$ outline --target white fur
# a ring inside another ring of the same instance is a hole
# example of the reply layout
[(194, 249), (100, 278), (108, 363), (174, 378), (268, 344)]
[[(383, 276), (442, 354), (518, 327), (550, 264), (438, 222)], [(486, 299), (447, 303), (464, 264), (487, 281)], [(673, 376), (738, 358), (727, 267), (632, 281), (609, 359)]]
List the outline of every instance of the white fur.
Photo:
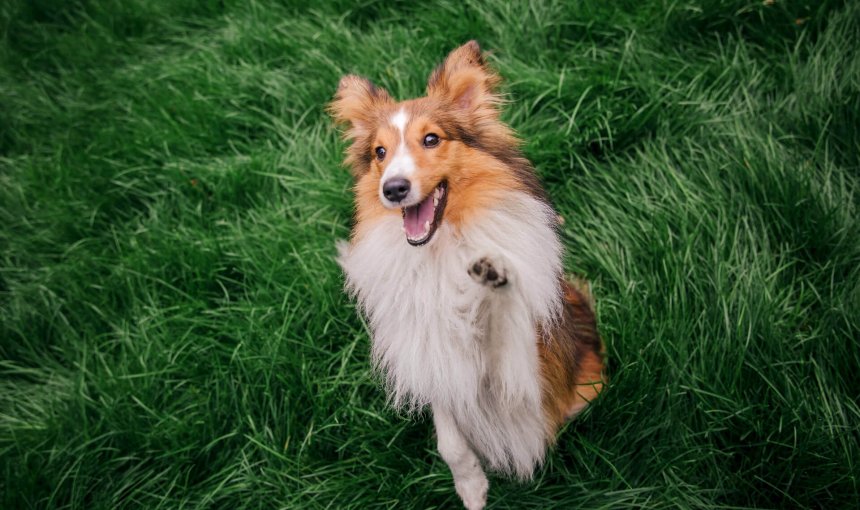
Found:
[(437, 435), (438, 449), (442, 457), (450, 467), (455, 481), (455, 489), (468, 510), (480, 510), (485, 506), (489, 483), (481, 467), (479, 459), (469, 445), (465, 437), (461, 434), (453, 417), (442, 409), (434, 408), (433, 417)]
[[(435, 416), (448, 416), (453, 427), (490, 468), (528, 479), (536, 465), (543, 461), (547, 437), (542, 409), (536, 326), (548, 327), (561, 316), (562, 299), (559, 281), (562, 273), (561, 246), (554, 228), (555, 214), (549, 206), (523, 193), (513, 192), (496, 207), (486, 211), (458, 233), (443, 220), (431, 243), (421, 247), (408, 246), (401, 228), (402, 218), (392, 215), (379, 220), (360, 240), (342, 245), (339, 261), (347, 276), (347, 288), (356, 295), (372, 327), (374, 363), (385, 376), (392, 404), (412, 411), (431, 404)], [(488, 257), (498, 269), (505, 268), (509, 284), (496, 289), (474, 282), (466, 270), (481, 257)], [(439, 432), (440, 443), (451, 437), (450, 426)]]
[[(393, 152), (392, 158), (388, 164), (380, 180), (379, 195), (382, 202), (387, 208), (406, 207), (417, 204), (424, 198), (418, 182), (410, 179), (417, 171), (416, 164), (409, 151), (405, 139), (405, 132), (408, 116), (402, 108), (388, 120), (398, 129), (400, 136), (400, 142), (398, 146)], [(388, 200), (383, 193), (383, 185), (392, 178), (404, 178), (409, 179), (412, 185), (408, 194), (401, 202), (395, 203)]]
[(397, 113), (390, 118), (391, 124), (395, 126), (399, 131), (401, 135), (401, 143), (404, 139), (404, 137), (407, 121), (408, 123), (408, 117), (404, 109), (402, 107)]

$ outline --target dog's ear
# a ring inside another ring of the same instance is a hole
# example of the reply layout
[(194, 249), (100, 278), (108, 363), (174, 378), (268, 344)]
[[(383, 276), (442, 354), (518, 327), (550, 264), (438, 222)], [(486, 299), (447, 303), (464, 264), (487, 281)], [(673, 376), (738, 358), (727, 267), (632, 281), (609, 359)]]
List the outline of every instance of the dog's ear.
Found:
[[(356, 75), (346, 75), (340, 79), (337, 91), (333, 100), (328, 107), (328, 111), (336, 123), (346, 125), (353, 129), (362, 127), (372, 123), (379, 107), (390, 102), (391, 98), (385, 90), (377, 87), (367, 79)], [(347, 139), (356, 138), (347, 131)]]
[(353, 142), (347, 151), (346, 163), (352, 167), (353, 173), (357, 176), (366, 171), (370, 163), (370, 146), (375, 122), (380, 108), (392, 102), (388, 93), (383, 89), (377, 87), (367, 79), (354, 75), (347, 75), (340, 79), (337, 91), (333, 100), (328, 106), (327, 110), (335, 122), (346, 127), (344, 134), (345, 139)]
[(500, 97), (494, 92), (500, 78), (487, 65), (478, 43), (472, 40), (457, 48), (450, 53), (443, 62), (431, 75), (428, 82), (427, 91), (428, 95), (444, 99), (448, 101), (455, 107), (468, 114), (495, 116), (498, 114), (497, 106), (500, 102)]

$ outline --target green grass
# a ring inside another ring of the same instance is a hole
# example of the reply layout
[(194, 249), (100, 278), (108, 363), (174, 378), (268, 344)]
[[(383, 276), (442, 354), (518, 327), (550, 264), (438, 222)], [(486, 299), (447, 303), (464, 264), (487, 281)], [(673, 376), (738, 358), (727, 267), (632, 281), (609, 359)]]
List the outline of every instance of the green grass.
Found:
[(860, 8), (856, 2), (757, 1), (567, 2), (335, 2), (308, 8), (306, 2), (240, 1), (6, 0), (0, 8), (0, 508), (454, 508), (459, 505), (447, 467), (436, 453), (429, 419), (410, 420), (387, 409), (379, 380), (369, 371), (367, 328), (342, 290), (342, 275), (333, 259), (335, 239), (348, 236), (352, 211), (349, 174), (340, 164), (343, 146), (323, 110), (341, 74), (362, 73), (401, 98), (419, 95), (433, 66), (453, 47), (473, 37), (492, 52), (511, 101), (506, 113), (565, 221), (566, 268), (593, 281), (601, 329), (608, 345), (611, 384), (599, 402), (566, 429), (533, 484), (491, 479), (490, 508), (849, 508), (860, 499)]

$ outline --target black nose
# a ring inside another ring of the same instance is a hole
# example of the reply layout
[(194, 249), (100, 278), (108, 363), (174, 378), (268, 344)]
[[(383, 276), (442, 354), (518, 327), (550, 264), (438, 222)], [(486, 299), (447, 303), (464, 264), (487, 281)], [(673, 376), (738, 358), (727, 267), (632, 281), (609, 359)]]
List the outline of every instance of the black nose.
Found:
[(392, 178), (383, 185), (383, 194), (390, 202), (400, 202), (406, 197), (409, 192), (411, 185), (410, 181), (404, 178)]

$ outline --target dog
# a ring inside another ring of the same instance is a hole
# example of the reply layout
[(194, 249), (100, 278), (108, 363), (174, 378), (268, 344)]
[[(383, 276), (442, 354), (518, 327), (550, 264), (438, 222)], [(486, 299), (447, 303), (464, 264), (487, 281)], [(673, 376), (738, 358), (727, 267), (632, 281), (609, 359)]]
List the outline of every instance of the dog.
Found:
[(350, 241), (340, 241), (338, 261), (344, 271), (347, 291), (356, 298), (372, 330), (372, 362), (383, 376), (391, 405), (405, 411), (431, 408), (439, 453), (452, 471), (456, 491), (468, 510), (484, 508), (489, 484), (484, 468), (522, 480), (529, 480), (563, 423), (582, 411), (603, 389), (604, 348), (597, 327), (588, 285), (564, 279), (558, 218), (512, 130), (500, 120), (499, 77), (487, 63), (477, 42), (471, 41), (452, 51), (430, 76), (425, 97), (399, 102), (367, 79), (353, 75), (343, 76), (328, 110), (350, 143), (344, 160), (354, 176), (355, 219)]

